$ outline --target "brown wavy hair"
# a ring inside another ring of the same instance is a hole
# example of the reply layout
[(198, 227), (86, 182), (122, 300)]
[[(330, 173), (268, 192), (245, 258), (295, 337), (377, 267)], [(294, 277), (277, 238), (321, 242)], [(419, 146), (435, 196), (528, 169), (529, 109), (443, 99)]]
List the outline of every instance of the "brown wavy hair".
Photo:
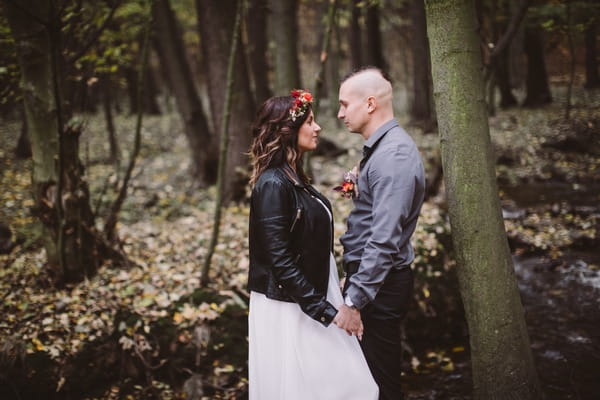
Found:
[(289, 111), (295, 100), (292, 96), (271, 97), (261, 105), (251, 129), (253, 140), (250, 151), (250, 155), (252, 159), (252, 174), (249, 183), (254, 186), (261, 174), (270, 167), (281, 167), (288, 165), (294, 168), (299, 178), (305, 183), (310, 182), (302, 167), (302, 155), (297, 146), (299, 129), (308, 117), (312, 109), (309, 103), (305, 113), (294, 121), (290, 119)]

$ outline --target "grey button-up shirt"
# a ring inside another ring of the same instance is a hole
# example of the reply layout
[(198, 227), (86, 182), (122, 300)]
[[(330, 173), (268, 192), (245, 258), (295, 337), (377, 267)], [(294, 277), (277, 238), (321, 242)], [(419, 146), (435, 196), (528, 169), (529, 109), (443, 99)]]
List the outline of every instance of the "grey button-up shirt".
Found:
[(355, 306), (360, 309), (374, 299), (391, 268), (405, 268), (414, 260), (414, 251), (410, 243), (410, 238), (414, 231), (423, 201), (425, 189), (425, 180), (423, 164), (417, 148), (413, 140), (398, 124), (396, 120), (390, 120), (374, 132), (365, 143), (365, 153), (372, 153), (359, 172), (358, 183), (359, 195), (354, 198), (354, 208), (347, 219), (347, 231), (340, 239), (344, 249), (344, 263), (360, 261), (359, 269), (350, 277), (346, 294)]

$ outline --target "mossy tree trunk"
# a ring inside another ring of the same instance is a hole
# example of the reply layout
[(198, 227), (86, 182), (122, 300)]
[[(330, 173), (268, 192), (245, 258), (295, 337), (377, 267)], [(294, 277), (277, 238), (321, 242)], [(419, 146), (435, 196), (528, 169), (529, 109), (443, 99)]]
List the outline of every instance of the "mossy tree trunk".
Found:
[(453, 243), (457, 258), (459, 283), (469, 328), (475, 400), (536, 399), (540, 397), (540, 389), (534, 365), (522, 306), (502, 218), (495, 176), (493, 152), (490, 139), (482, 73), (482, 64), (476, 25), (475, 10), (472, 0), (425, 0), (430, 45), (435, 101), (438, 119), (444, 175), (448, 201)]
[(4, 3), (10, 27), (17, 46), (28, 131), (31, 143), (33, 164), (32, 187), (35, 204), (34, 212), (43, 225), (49, 272), (58, 285), (70, 282), (76, 282), (94, 274), (102, 259), (98, 237), (94, 227), (94, 219), (90, 206), (89, 190), (83, 177), (84, 171), (78, 156), (80, 126), (64, 124), (62, 115), (60, 63), (60, 19), (51, 2), (42, 2), (31, 0), (21, 0), (17, 6), (12, 1)]

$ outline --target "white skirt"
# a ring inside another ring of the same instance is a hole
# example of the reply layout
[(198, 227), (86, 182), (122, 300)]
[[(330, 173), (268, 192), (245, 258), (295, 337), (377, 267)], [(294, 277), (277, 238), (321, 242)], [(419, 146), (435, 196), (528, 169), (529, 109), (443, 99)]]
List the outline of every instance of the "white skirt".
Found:
[[(356, 337), (349, 335), (332, 323), (327, 328), (304, 313), (297, 304), (273, 300), (260, 293), (251, 291), (249, 321), (249, 400), (376, 400), (378, 396), (378, 387), (373, 379)], [(332, 254), (330, 264), (330, 273), (327, 298), (329, 302), (337, 308), (343, 303), (335, 261)]]

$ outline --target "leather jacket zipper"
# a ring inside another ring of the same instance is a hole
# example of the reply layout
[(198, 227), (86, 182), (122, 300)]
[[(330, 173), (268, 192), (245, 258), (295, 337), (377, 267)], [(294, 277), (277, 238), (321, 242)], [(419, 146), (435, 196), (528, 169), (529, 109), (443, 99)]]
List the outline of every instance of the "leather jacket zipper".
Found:
[(295, 218), (291, 226), (290, 231), (291, 232), (293, 232), (293, 230), (296, 224), (301, 217), (302, 211), (302, 209), (297, 207), (296, 214)]

